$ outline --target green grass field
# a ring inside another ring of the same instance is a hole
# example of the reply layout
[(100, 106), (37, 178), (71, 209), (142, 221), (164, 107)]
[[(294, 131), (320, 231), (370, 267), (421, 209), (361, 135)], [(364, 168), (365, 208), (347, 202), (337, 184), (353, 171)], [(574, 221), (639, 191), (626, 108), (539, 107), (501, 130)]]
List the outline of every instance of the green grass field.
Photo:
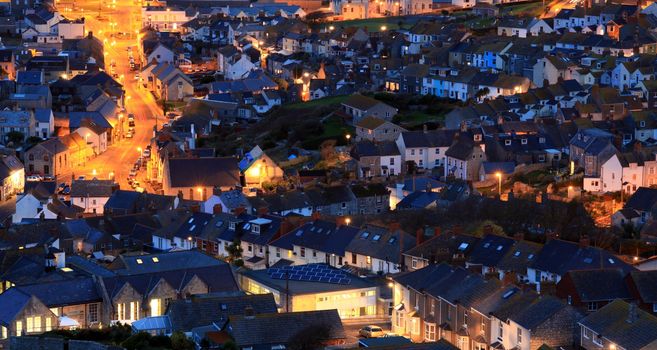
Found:
[(522, 15), (538, 16), (543, 13), (543, 1), (537, 1), (531, 2), (523, 3), (515, 5), (501, 7), (500, 12), (501, 15), (519, 15), (524, 14)]
[(344, 95), (339, 96), (333, 96), (307, 102), (301, 102), (285, 105), (283, 109), (293, 109), (291, 110), (306, 109), (327, 106), (334, 104), (339, 104), (346, 100), (350, 96)]

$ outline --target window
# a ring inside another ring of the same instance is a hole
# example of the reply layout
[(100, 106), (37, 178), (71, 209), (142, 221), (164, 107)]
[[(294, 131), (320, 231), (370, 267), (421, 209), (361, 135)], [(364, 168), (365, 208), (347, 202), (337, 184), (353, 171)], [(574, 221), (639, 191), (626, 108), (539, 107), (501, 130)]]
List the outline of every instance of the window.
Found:
[(351, 255), (351, 263), (353, 264), (357, 264), (357, 254), (352, 252)]
[(411, 321), (411, 333), (414, 334), (420, 334), (420, 330), (419, 319), (417, 318), (413, 318)]
[(98, 304), (94, 303), (95, 304), (89, 304), (88, 315), (90, 324), (91, 323), (99, 322), (98, 321)]
[(45, 331), (51, 331), (52, 329), (52, 318), (50, 317), (46, 317), (45, 320)]
[(398, 311), (397, 310), (395, 319), (396, 327), (403, 327), (404, 323), (404, 316), (402, 312)]
[(588, 311), (591, 312), (597, 311), (598, 307), (597, 302), (589, 302), (588, 305)]
[(151, 317), (160, 316), (162, 313), (162, 299), (151, 299), (149, 304), (150, 308), (150, 315)]
[(517, 327), (517, 344), (522, 344), (522, 329), (519, 327)]
[(653, 307), (652, 308), (654, 313), (657, 313), (657, 303), (653, 303)]
[(7, 328), (3, 326), (0, 326), (0, 339), (6, 339), (7, 337)]
[(582, 334), (585, 339), (589, 339), (591, 335), (589, 329), (584, 327), (582, 327)]
[(301, 257), (305, 257), (305, 249), (304, 247), (300, 247), (300, 255)]
[(130, 315), (129, 315), (131, 320), (136, 320), (141, 318), (139, 315), (139, 302), (131, 302), (130, 305)]
[(23, 334), (23, 325), (22, 321), (16, 321), (16, 328), (15, 326), (16, 331), (16, 335), (19, 336)]
[(35, 331), (34, 328), (34, 318), (32, 317), (27, 317), (26, 322), (26, 331), (27, 333), (31, 333)]
[(501, 339), (503, 338), (504, 330), (504, 326), (502, 321), (499, 322), (498, 331), (498, 339), (502, 340)]
[(465, 327), (466, 328), (467, 328), (468, 322), (468, 313), (469, 312), (465, 311), (464, 312), (463, 318), (464, 317), (463, 323)]
[(425, 323), (425, 335), (424, 337), (426, 341), (435, 341), (436, 333), (436, 325), (434, 324), (429, 323)]
[(282, 257), (281, 256), (280, 248), (276, 248), (276, 257), (278, 258)]
[(126, 304), (124, 303), (118, 303), (117, 306), (117, 320), (126, 320)]
[(411, 266), (413, 269), (417, 269), (418, 267), (418, 260), (414, 258), (413, 258), (411, 262)]

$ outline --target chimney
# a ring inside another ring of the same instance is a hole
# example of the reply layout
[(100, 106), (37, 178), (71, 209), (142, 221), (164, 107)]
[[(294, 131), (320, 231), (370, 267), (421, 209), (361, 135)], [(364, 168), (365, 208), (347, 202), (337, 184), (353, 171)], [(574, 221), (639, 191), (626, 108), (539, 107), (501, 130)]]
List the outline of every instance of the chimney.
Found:
[(255, 319), (255, 311), (252, 306), (247, 306), (244, 311), (245, 319)]
[(92, 39), (93, 37), (93, 31), (89, 31), (87, 35), (88, 40), (89, 39)]
[(322, 219), (321, 218), (321, 216), (320, 212), (316, 211), (314, 211), (311, 216), (311, 218), (313, 221), (318, 220)]
[(233, 210), (235, 216), (238, 216), (244, 214), (246, 212), (246, 208), (242, 206), (241, 206)]
[(293, 230), (295, 225), (291, 222), (290, 222), (289, 218), (286, 218), (281, 221), (281, 222), (279, 230), (279, 236), (282, 236)]
[(261, 207), (257, 209), (257, 214), (258, 216), (262, 216), (268, 214), (268, 207)]
[(638, 318), (638, 315), (635, 303), (629, 303), (628, 310), (628, 316), (626, 322), (631, 324), (635, 322)]
[(590, 244), (590, 239), (588, 235), (583, 235), (580, 237), (579, 244), (580, 248), (585, 248), (589, 246)]
[(416, 245), (419, 245), (423, 243), (424, 239), (424, 230), (421, 228), (416, 231)]
[(223, 212), (221, 204), (217, 204), (213, 206), (213, 214), (218, 214)]

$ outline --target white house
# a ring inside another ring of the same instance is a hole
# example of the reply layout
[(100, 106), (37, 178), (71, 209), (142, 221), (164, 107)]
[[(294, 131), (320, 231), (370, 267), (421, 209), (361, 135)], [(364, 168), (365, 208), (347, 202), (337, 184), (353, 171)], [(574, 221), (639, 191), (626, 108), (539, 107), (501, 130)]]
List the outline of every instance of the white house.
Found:
[(99, 180), (95, 178), (91, 180), (73, 180), (71, 186), (71, 192), (70, 196), (71, 200), (71, 204), (83, 208), (85, 213), (103, 214), (105, 205), (114, 191), (118, 187), (113, 180)]
[(410, 131), (402, 132), (397, 139), (396, 143), (400, 152), (402, 163), (412, 161), (420, 168), (432, 169), (445, 163), (445, 153), (453, 143), (456, 130), (434, 130), (432, 131)]
[(162, 44), (159, 44), (148, 54), (146, 62), (150, 63), (154, 61), (158, 63), (167, 63), (174, 64), (175, 62), (174, 60), (175, 56), (173, 50)]

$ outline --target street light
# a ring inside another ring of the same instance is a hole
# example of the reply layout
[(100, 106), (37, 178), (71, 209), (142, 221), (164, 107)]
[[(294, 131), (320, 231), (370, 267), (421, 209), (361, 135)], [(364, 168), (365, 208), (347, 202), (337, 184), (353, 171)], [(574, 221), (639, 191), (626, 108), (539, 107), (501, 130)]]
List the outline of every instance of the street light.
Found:
[(494, 174), (497, 177), (498, 181), (498, 195), (502, 196), (501, 195), (501, 186), (502, 176), (501, 172), (498, 172)]
[(345, 217), (345, 224), (348, 225), (351, 223), (351, 219), (347, 217), (346, 219)]

